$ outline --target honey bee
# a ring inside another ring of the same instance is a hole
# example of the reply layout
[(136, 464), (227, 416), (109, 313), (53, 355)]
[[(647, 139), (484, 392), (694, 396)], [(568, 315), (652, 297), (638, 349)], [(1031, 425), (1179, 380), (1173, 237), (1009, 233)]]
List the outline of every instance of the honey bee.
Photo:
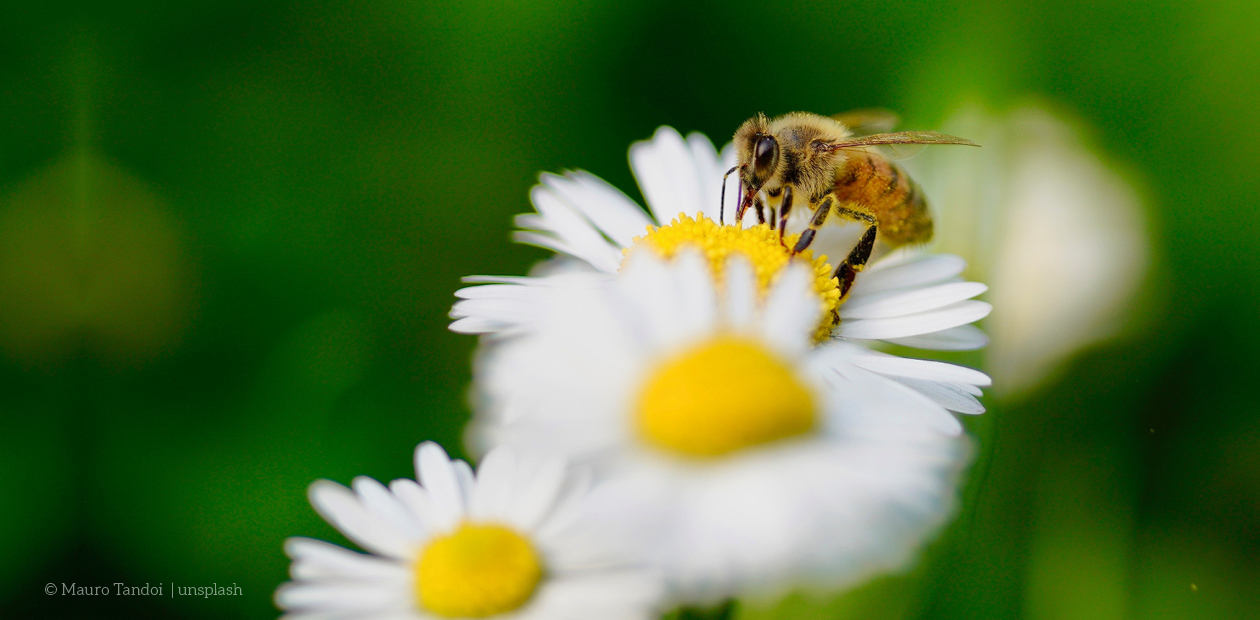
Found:
[(765, 223), (768, 206), (772, 228), (777, 228), (782, 241), (788, 218), (796, 204), (803, 202), (813, 215), (791, 252), (796, 255), (809, 247), (819, 229), (831, 218), (867, 225), (856, 245), (834, 271), (844, 298), (858, 273), (866, 266), (878, 238), (891, 248), (930, 241), (934, 226), (921, 188), (898, 166), (883, 155), (867, 148), (882, 145), (956, 144), (978, 146), (969, 140), (928, 131), (910, 131), (856, 136), (855, 131), (892, 129), (897, 116), (881, 110), (864, 110), (828, 117), (799, 111), (772, 119), (760, 114), (744, 122), (733, 136), (738, 162), (726, 175), (739, 171), (740, 187), (736, 221), (741, 221), (747, 209), (754, 208), (760, 222)]

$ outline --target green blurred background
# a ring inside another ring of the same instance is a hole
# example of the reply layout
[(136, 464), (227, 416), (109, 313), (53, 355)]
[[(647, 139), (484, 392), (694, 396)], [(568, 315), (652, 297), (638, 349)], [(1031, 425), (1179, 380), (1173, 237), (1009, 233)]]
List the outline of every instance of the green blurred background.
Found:
[[(1031, 100), (1047, 101), (1089, 126), (1092, 143), (1139, 178), (1150, 206), (1155, 269), (1130, 321), (1145, 328), (1079, 355), (1054, 382), (1017, 401), (995, 403), (974, 425), (981, 444), (962, 513), (915, 569), (834, 600), (795, 596), (775, 606), (745, 606), (746, 618), (1260, 618), (1260, 361), (1260, 210), (1254, 205), (1260, 190), (1260, 6), (1253, 1), (1213, 2), (796, 2), (788, 9), (761, 2), (326, 2), (8, 2), (0, 13), (0, 618), (263, 618), (276, 616), (269, 594), (287, 576), (281, 541), (294, 533), (342, 540), (308, 508), (304, 489), (315, 477), (408, 476), (414, 444), (432, 438), (458, 453), (473, 339), (447, 333), (445, 316), (461, 274), (523, 272), (544, 253), (507, 243), (511, 215), (528, 210), (527, 190), (540, 170), (587, 168), (639, 198), (625, 160), (626, 147), (664, 123), (723, 139), (751, 113), (883, 106), (899, 110), (913, 128), (935, 127), (963, 103), (1001, 111)], [(239, 584), (243, 596), (213, 598), (46, 596), (44, 584), (173, 583), (178, 585)]]

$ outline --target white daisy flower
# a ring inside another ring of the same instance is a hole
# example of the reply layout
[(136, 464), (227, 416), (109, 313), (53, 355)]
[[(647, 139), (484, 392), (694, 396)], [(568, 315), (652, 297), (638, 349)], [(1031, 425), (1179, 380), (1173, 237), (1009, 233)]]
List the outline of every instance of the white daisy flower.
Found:
[(974, 414), (982, 410), (975, 398), (989, 379), (980, 372), (949, 364), (900, 358), (837, 339), (817, 346), (814, 336), (823, 310), (816, 293), (816, 273), (805, 263), (792, 264), (763, 294), (754, 263), (737, 252), (724, 261), (720, 279), (715, 277), (706, 256), (685, 249), (670, 263), (650, 251), (631, 255), (619, 278), (557, 288), (539, 300), (530, 331), (488, 343), (477, 363), (477, 414), (469, 436), (476, 446), (519, 445), (562, 454), (595, 465), (619, 492), (604, 495), (606, 515), (635, 519), (656, 542), (650, 548), (681, 601), (708, 602), (739, 594), (774, 594), (799, 585), (838, 587), (904, 564), (951, 511), (957, 477), (968, 457), (967, 443), (951, 410)]
[(387, 487), (367, 477), (357, 477), (350, 489), (324, 479), (311, 485), (310, 500), (318, 512), (344, 535), (370, 553), (364, 554), (310, 538), (290, 538), (284, 548), (293, 561), (290, 572), (293, 580), (278, 588), (275, 599), (287, 618), (311, 620), (361, 618), (431, 620), (442, 618), (552, 619), (584, 620), (590, 618), (643, 619), (655, 617), (660, 594), (658, 580), (652, 573), (633, 566), (627, 540), (602, 529), (603, 523), (585, 518), (590, 476), (570, 473), (561, 459), (518, 458), (509, 448), (489, 452), (476, 473), (463, 461), (451, 461), (440, 447), (428, 441), (416, 449), (417, 482), (405, 479), (395, 480)]
[[(789, 252), (792, 234), (785, 245), (768, 226), (756, 226), (752, 209), (737, 227), (735, 220), (736, 190), (729, 191), (720, 210), (723, 174), (734, 162), (734, 150), (729, 144), (720, 156), (708, 139), (695, 132), (685, 139), (670, 127), (661, 127), (651, 140), (634, 144), (630, 150), (631, 165), (650, 208), (650, 214), (612, 186), (585, 171), (543, 175), (530, 194), (537, 213), (518, 216), (516, 240), (555, 250), (562, 258), (543, 263), (532, 277), (470, 277), (465, 280), (486, 285), (458, 290), (451, 329), (460, 333), (509, 334), (532, 330), (539, 317), (539, 302), (561, 288), (593, 286), (618, 274), (625, 256), (645, 248), (668, 257), (687, 245), (702, 246), (716, 275), (726, 256), (738, 253), (751, 258), (763, 290), (790, 263), (807, 260), (815, 269), (815, 293), (824, 310), (815, 336), (820, 340), (829, 336), (858, 341), (883, 341), (926, 349), (961, 350), (981, 348), (988, 340), (972, 323), (986, 316), (992, 308), (987, 303), (971, 299), (987, 290), (983, 284), (958, 279), (966, 264), (960, 257), (897, 251), (873, 262), (860, 276), (842, 304), (826, 254), (843, 256), (854, 246), (856, 227), (824, 226), (810, 249), (793, 259)], [(800, 230), (809, 215), (802, 210), (789, 224), (789, 230)], [(704, 214), (719, 211), (722, 227)]]

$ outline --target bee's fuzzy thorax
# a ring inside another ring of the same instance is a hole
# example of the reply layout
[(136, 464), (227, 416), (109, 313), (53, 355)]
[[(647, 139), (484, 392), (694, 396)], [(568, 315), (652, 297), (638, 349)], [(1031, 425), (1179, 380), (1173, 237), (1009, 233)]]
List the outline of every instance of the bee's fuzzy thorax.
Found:
[[(764, 187), (768, 190), (774, 190), (783, 185), (793, 186), (802, 197), (812, 198), (829, 192), (834, 182), (833, 171), (838, 160), (843, 159), (843, 154), (826, 147), (844, 140), (852, 134), (844, 125), (833, 119), (815, 114), (803, 112), (793, 112), (768, 121), (762, 116), (757, 117), (755, 124), (764, 130), (765, 135), (772, 135), (778, 143), (782, 153), (778, 166)], [(744, 141), (749, 149), (754, 141), (750, 138)]]

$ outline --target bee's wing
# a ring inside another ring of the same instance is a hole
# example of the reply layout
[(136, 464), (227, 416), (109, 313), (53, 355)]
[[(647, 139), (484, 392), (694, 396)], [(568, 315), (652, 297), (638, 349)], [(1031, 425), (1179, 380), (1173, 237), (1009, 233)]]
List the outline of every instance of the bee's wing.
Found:
[(903, 132), (881, 133), (855, 138), (831, 144), (832, 150), (851, 149), (866, 147), (882, 147), (878, 150), (890, 159), (897, 160), (907, 159), (921, 152), (926, 145), (939, 144), (949, 144), (975, 146), (980, 146), (973, 141), (932, 131), (907, 131)]
[(899, 116), (892, 111), (880, 108), (869, 108), (849, 111), (833, 115), (830, 117), (843, 124), (857, 136), (861, 136), (890, 131), (897, 126), (900, 120)]

